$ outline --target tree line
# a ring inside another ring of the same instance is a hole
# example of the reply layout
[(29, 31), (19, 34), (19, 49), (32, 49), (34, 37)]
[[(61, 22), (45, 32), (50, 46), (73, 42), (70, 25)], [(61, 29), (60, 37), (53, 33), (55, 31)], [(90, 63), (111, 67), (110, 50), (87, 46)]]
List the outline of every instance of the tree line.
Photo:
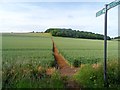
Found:
[(116, 37), (113, 39), (120, 39), (120, 36)]
[[(45, 33), (50, 33), (53, 35), (51, 36), (65, 37), (78, 38), (92, 39), (96, 39), (103, 40), (104, 39), (104, 35), (100, 34), (96, 34), (91, 32), (82, 31), (69, 29), (53, 28), (50, 28), (46, 30)], [(107, 38), (108, 40), (112, 40), (111, 39), (108, 35)]]

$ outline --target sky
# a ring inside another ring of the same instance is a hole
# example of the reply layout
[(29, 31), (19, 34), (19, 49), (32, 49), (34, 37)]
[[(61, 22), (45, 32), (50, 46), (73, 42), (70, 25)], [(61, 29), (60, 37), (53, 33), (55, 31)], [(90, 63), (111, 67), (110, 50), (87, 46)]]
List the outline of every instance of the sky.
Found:
[[(49, 28), (70, 28), (74, 30), (86, 31), (91, 32), (102, 34), (104, 34), (104, 15), (102, 15), (98, 17), (96, 17), (96, 12), (97, 12), (103, 8), (104, 8), (106, 2), (89, 2), (86, 0), (86, 2), (41, 2), (36, 1), (32, 2), (25, 1), (23, 2), (13, 2), (9, 2), (5, 0), (2, 2), (0, 4), (0, 32), (28, 32), (37, 31), (39, 32), (44, 31)], [(108, 11), (108, 35), (112, 37), (114, 37), (118, 36), (118, 7), (115, 7)], [(108, 0), (109, 2), (111, 1), (109, 0)], [(48, 0), (44, 0), (46, 1)]]

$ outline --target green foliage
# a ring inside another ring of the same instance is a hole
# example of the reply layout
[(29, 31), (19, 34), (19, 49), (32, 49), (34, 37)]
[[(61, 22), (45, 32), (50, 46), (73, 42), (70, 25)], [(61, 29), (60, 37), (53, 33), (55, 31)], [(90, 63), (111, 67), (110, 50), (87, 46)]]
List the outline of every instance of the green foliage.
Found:
[[(45, 67), (45, 68), (50, 67), (51, 67), (52, 63), (50, 62), (54, 62), (54, 58), (52, 54), (52, 44), (50, 36), (46, 34), (45, 35), (40, 33), (35, 33), (17, 34), (12, 33), (10, 34), (3, 34), (2, 39), (2, 46), (3, 44), (2, 51), (2, 80), (3, 88), (46, 88), (48, 84), (49, 83), (50, 83), (51, 78), (47, 76), (45, 70), (39, 71), (38, 70), (38, 66)], [(47, 81), (48, 83), (46, 83)]]
[(40, 65), (46, 67), (50, 66), (50, 64), (53, 60), (54, 62), (54, 58), (52, 54), (52, 44), (51, 40), (49, 36), (47, 38), (46, 36), (44, 37), (42, 33), (42, 35), (37, 33), (33, 34), (30, 33), (30, 34), (3, 34), (2, 41), (2, 46), (3, 44), (2, 50), (3, 66), (4, 68), (4, 64), (6, 66), (8, 66), (12, 64), (16, 64), (21, 65), (31, 63), (29, 64), (34, 64), (34, 66), (36, 66)]
[(116, 61), (112, 61), (114, 60), (108, 62), (108, 79), (109, 87), (119, 87), (120, 90), (120, 81), (119, 72), (120, 74), (119, 64), (118, 63), (120, 62)]
[(102, 71), (97, 69), (98, 70), (94, 70), (91, 65), (84, 65), (86, 66), (82, 67), (78, 73), (78, 74), (75, 75), (76, 82), (77, 80), (78, 82), (78, 83), (82, 84), (84, 88), (93, 88), (97, 87), (102, 88), (103, 86), (103, 77), (102, 76), (103, 72)]
[(120, 39), (120, 36), (116, 37), (113, 39)]
[[(57, 72), (51, 76), (48, 76), (46, 73), (46, 69), (54, 66), (54, 58), (52, 54), (52, 44), (51, 39), (48, 33), (48, 37), (47, 34), (35, 33), (17, 34), (12, 33), (10, 34), (3, 34), (2, 41), (3, 46), (2, 51), (2, 71), (2, 87), (5, 88), (63, 88), (64, 85), (58, 72)], [(42, 67), (44, 68), (41, 68)]]
[(53, 73), (53, 75), (52, 76), (48, 76), (46, 73), (46, 68), (42, 68), (41, 70), (38, 70), (38, 68), (30, 68), (34, 66), (28, 66), (30, 67), (25, 66), (22, 68), (17, 67), (19, 66), (14, 66), (14, 67), (7, 69), (9, 70), (4, 71), (3, 76), (3, 82), (2, 84), (3, 88), (63, 88), (64, 86), (64, 85), (60, 76), (58, 72)]
[(73, 65), (75, 67), (80, 67), (81, 63), (82, 62), (78, 60), (74, 60)]
[(57, 71), (54, 73), (53, 74), (51, 78), (51, 81), (52, 85), (55, 85), (50, 88), (64, 88), (64, 84), (62, 80), (62, 77), (61, 77), (59, 72)]
[[(55, 28), (51, 28), (49, 29), (48, 29), (44, 32), (46, 33), (50, 33), (54, 36), (66, 37), (79, 38), (92, 39), (98, 39), (103, 40), (104, 39), (104, 35), (92, 33), (92, 32), (78, 31), (79, 30), (75, 31), (77, 30), (67, 29)], [(111, 39), (108, 35), (107, 39), (110, 40)]]
[[(79, 72), (75, 75), (74, 76), (74, 80), (75, 78), (77, 82), (81, 85), (83, 85), (84, 88), (104, 88), (104, 84), (103, 73), (103, 65), (101, 64), (96, 64), (98, 65), (94, 67), (93, 65), (88, 65), (88, 64), (82, 67), (81, 68)], [(118, 63), (114, 61), (110, 62), (108, 64), (108, 74), (107, 72), (108, 76), (108, 87), (111, 88), (120, 88), (120, 83), (118, 75), (118, 70), (117, 66), (118, 68)]]
[[(104, 48), (104, 41), (102, 40), (97, 40), (81, 39), (67, 38), (59, 37), (55, 37), (53, 38), (54, 40), (56, 45), (60, 52), (65, 58), (67, 60), (72, 64), (73, 64), (75, 60), (77, 60), (81, 62), (81, 64), (92, 64), (96, 63), (103, 62)], [(107, 49), (108, 56), (108, 60), (116, 60), (117, 62), (118, 58), (118, 42), (116, 41), (109, 41), (107, 42), (108, 44), (108, 51)]]
[[(50, 38), (51, 37), (46, 35), (38, 33), (21, 34), (17, 34), (11, 33), (13, 34), (3, 34), (2, 41), (2, 47), (3, 45), (2, 52), (2, 80), (3, 88), (54, 88), (63, 88), (64, 86), (63, 82), (58, 72), (56, 72), (51, 76), (46, 75), (46, 68), (54, 66), (54, 58), (52, 54), (52, 43)], [(103, 41), (101, 40), (92, 40), (82, 39), (62, 38), (55, 38), (56, 37), (53, 38), (60, 52), (69, 62), (73, 64), (78, 65), (78, 62), (81, 62), (81, 64), (92, 64), (100, 62), (103, 60)], [(103, 67), (100, 63), (99, 68), (95, 69), (90, 65), (86, 65), (80, 69), (80, 73), (79, 71), (74, 77), (79, 83), (85, 87), (92, 87), (96, 88), (99, 87), (103, 87)], [(119, 72), (116, 67), (118, 67), (116, 63), (118, 55), (118, 50), (117, 45), (119, 44), (115, 41), (108, 41), (108, 59), (112, 59), (116, 61), (114, 61), (109, 63), (108, 66), (108, 75), (109, 87), (119, 87), (119, 83), (120, 81), (119, 77), (117, 73)], [(40, 66), (44, 68), (39, 70), (38, 69), (39, 65)], [(56, 31), (53, 32), (56, 33)], [(58, 35), (60, 34), (59, 32)]]
[(57, 64), (53, 61), (50, 62), (50, 67), (55, 67), (56, 65)]

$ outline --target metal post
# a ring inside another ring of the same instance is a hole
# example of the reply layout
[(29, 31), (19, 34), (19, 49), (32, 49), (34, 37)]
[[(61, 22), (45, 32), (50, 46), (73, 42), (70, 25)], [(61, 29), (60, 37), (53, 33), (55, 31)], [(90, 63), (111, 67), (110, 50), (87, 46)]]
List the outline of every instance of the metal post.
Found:
[(105, 22), (104, 35), (104, 86), (107, 87), (108, 86), (107, 75), (107, 7), (108, 5), (106, 3), (105, 8), (106, 8), (105, 13)]

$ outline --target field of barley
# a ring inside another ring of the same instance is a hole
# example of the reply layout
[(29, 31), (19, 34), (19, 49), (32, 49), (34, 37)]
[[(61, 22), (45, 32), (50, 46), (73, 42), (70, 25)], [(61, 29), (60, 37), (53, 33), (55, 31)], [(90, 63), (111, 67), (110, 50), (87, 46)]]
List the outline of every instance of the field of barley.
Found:
[(54, 76), (58, 75), (57, 74), (53, 74), (53, 77), (48, 77), (46, 74), (46, 69), (50, 67), (53, 67), (54, 62), (54, 58), (52, 54), (52, 46), (51, 35), (49, 34), (40, 34), (28, 33), (18, 34), (10, 33), (8, 34), (2, 34), (2, 87), (5, 88), (46, 88), (46, 86), (50, 87), (50, 88), (55, 87), (59, 87), (63, 86), (59, 84), (59, 80), (60, 79), (55, 78), (58, 80), (58, 83), (54, 82), (56, 81), (53, 82)]
[[(53, 37), (48, 33), (3, 33), (2, 36), (2, 87), (5, 88), (65, 88), (65, 80), (68, 80), (67, 77), (61, 77), (60, 72), (59, 74), (59, 69), (55, 69), (55, 60), (53, 54), (53, 44), (51, 38), (52, 37), (57, 48), (58, 48), (59, 52), (71, 66), (74, 66), (76, 60), (77, 62), (78, 60), (77, 64), (82, 64), (82, 66), (79, 66), (80, 70), (71, 77), (73, 79), (81, 86), (86, 88), (97, 88), (104, 87), (103, 70), (103, 57), (104, 41), (102, 40), (83, 39), (69, 38), (57, 37)], [(108, 41), (108, 75), (109, 87), (120, 87), (118, 77), (118, 72), (119, 72), (117, 68), (118, 66), (118, 41), (113, 40), (109, 40), (111, 41)], [(48, 70), (51, 70), (52, 73), (49, 76), (47, 73)]]
[[(100, 62), (103, 62), (104, 50), (104, 41), (102, 40), (98, 40), (86, 39), (82, 39), (68, 38), (54, 37), (54, 40), (58, 48), (60, 53), (62, 53), (62, 54), (71, 64), (75, 61), (73, 60), (77, 60), (81, 61), (82, 64), (92, 64)], [(108, 51), (107, 49), (108, 54), (107, 52), (108, 56), (108, 60), (118, 60), (118, 41), (110, 40), (112, 41), (108, 41), (108, 49), (107, 47)]]

